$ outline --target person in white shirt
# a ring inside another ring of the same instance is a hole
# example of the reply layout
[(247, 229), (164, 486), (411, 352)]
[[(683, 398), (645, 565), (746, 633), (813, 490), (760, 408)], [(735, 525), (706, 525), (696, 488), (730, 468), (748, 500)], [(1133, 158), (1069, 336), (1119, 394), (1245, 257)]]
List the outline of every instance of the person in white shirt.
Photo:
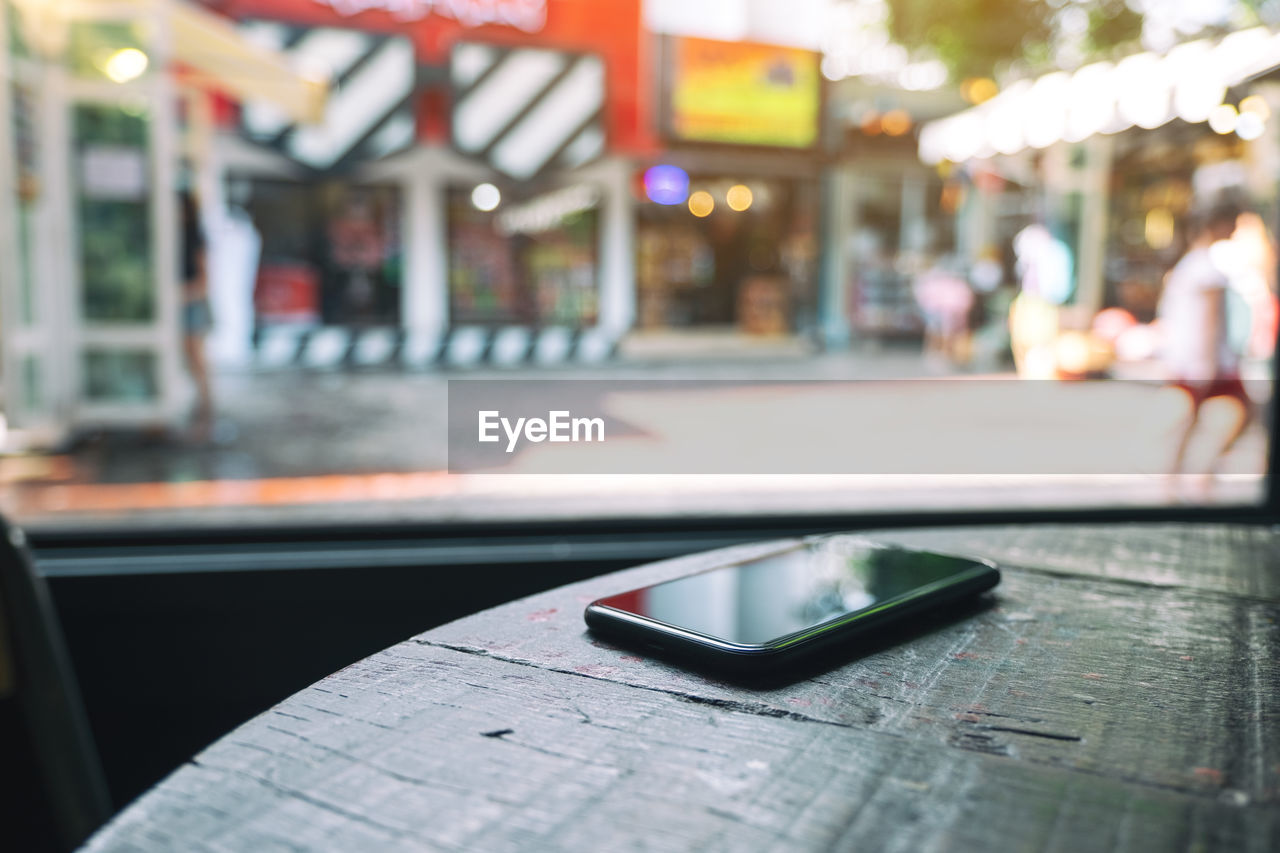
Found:
[[(1232, 304), (1228, 277), (1215, 262), (1210, 248), (1233, 235), (1241, 210), (1237, 205), (1224, 201), (1192, 214), (1189, 230), (1190, 240), (1187, 251), (1166, 277), (1158, 311), (1162, 342), (1161, 356), (1171, 385), (1184, 393), (1190, 405), (1179, 432), (1171, 470), (1173, 476), (1182, 473), (1188, 447), (1199, 423), (1213, 421), (1205, 427), (1214, 433), (1215, 448), (1204, 485), (1208, 489), (1214, 468), (1240, 437), (1248, 423), (1251, 405), (1239, 373), (1240, 354), (1228, 333), (1228, 313)], [(1211, 407), (1212, 417), (1205, 415)]]

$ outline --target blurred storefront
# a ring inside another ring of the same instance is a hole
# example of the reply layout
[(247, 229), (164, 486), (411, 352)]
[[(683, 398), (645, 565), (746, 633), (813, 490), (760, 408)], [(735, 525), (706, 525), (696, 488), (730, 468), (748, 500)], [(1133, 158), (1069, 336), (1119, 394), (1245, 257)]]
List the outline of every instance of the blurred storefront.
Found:
[(247, 87), (296, 122), (314, 118), (324, 106), (325, 87), (295, 72), (275, 54), (247, 42), (222, 18), (178, 0), (141, 0), (80, 4), (9, 0), (0, 4), (0, 255), (0, 311), (5, 419), (35, 443), (49, 443), (74, 426), (164, 424), (177, 419), (186, 404), (180, 357), (179, 192), (205, 193), (214, 182), (208, 154), (212, 132), (211, 103), (216, 96), (242, 97)]
[[(646, 29), (641, 0), (460, 0), (446, 4), (395, 0), (124, 0), (106, 5), (4, 0), (3, 192), (19, 203), (3, 212), (4, 412), (21, 425), (172, 424), (181, 421), (192, 397), (182, 358), (179, 194), (198, 197), (207, 249), (212, 328), (206, 349), (219, 367), (327, 367), (345, 364), (536, 363), (607, 358), (629, 334), (718, 332), (742, 338), (807, 339), (819, 323), (821, 156), (824, 92), (818, 52), (796, 47), (656, 34)], [(645, 179), (655, 166), (683, 174), (680, 195), (653, 196)]]
[(354, 326), (396, 325), (399, 321), (402, 282), (399, 225), (402, 200), (398, 186), (334, 181), (313, 184), (255, 180), (245, 206), (262, 234), (262, 254), (254, 289), (254, 311), (257, 328), (275, 325), (348, 324)]
[[(607, 357), (632, 332), (719, 330), (750, 336), (793, 336), (812, 329), (816, 310), (818, 167), (822, 98), (818, 53), (797, 48), (650, 34), (641, 26), (641, 3), (591, 4), (568, 0), (417, 6), (276, 0), (265, 3), (222, 3), (254, 38), (303, 62), (324, 53), (337, 80), (331, 115), (315, 130), (291, 128), (251, 101), (243, 109), (242, 138), (226, 140), (227, 186), (242, 185), (264, 242), (253, 339), (258, 363), (321, 365), (360, 358), (363, 339), (384, 338), (367, 350), (407, 364), (587, 360)], [(326, 273), (327, 239), (300, 239), (297, 221), (308, 221), (311, 234), (326, 234), (328, 205), (303, 201), (305, 216), (277, 216), (277, 193), (303, 197), (319, 183), (355, 199), (377, 191), (400, 215), (382, 218), (376, 242), (399, 253), (380, 260), (377, 291), (400, 296), (397, 304), (373, 298), (384, 310), (352, 313), (353, 299), (334, 291), (367, 288), (368, 274)], [(343, 100), (399, 41), (416, 68), (408, 75), (388, 58), (379, 109), (363, 108), (364, 124), (353, 129)], [(686, 178), (681, 195), (655, 198), (645, 189), (645, 176), (653, 166), (678, 169)], [(291, 300), (316, 306), (312, 321), (265, 315), (260, 306)], [(309, 187), (288, 191), (278, 177), (292, 168)], [(251, 138), (258, 152), (249, 157), (242, 140)], [(341, 137), (347, 147), (320, 144)]]
[(810, 332), (813, 320), (817, 257), (815, 235), (816, 181), (811, 177), (759, 177), (759, 172), (744, 170), (742, 176), (695, 173), (689, 177), (688, 203), (681, 205), (640, 204), (637, 219), (638, 331), (732, 329), (743, 335), (787, 336)]
[[(4, 193), (19, 202), (4, 212), (4, 410), (13, 424), (67, 426), (180, 422), (192, 397), (182, 357), (179, 195), (198, 198), (207, 249), (212, 324), (207, 350), (220, 367), (536, 363), (607, 358), (628, 335), (718, 333), (741, 339), (809, 340), (820, 325), (824, 95), (819, 52), (798, 47), (648, 32), (639, 0), (460, 0), (446, 4), (395, 0), (125, 0), (107, 5), (5, 0)], [(678, 192), (654, 193), (648, 179), (655, 169), (681, 175)]]
[(663, 149), (633, 180), (637, 206), (637, 337), (672, 331), (720, 331), (750, 338), (808, 336), (814, 330), (817, 294), (819, 179), (823, 92), (818, 53), (793, 47), (681, 37), (660, 38), (659, 120)]
[(240, 342), (258, 364), (326, 366), (343, 362), (408, 364), (541, 361), (605, 356), (633, 323), (635, 293), (630, 158), (652, 149), (639, 1), (599, 4), (570, 0), (433, 3), (227, 0), (218, 4), (253, 39), (286, 53), (299, 67), (323, 62), (335, 86), (331, 109), (316, 128), (294, 126), (252, 100), (243, 105), (239, 132), (226, 134), (223, 161), (228, 193), (239, 198), (262, 236), (263, 260), (255, 286), (253, 334)]
[(457, 324), (505, 324), (517, 326), (560, 326), (577, 329), (595, 325), (599, 318), (599, 228), (601, 191), (588, 183), (523, 198), (509, 199), (501, 210), (486, 210), (498, 192), (487, 184), (476, 190), (454, 189), (448, 195), (450, 294), (450, 315)]
[[(1154, 354), (1158, 331), (1144, 326), (1154, 318), (1164, 277), (1183, 251), (1188, 212), (1226, 193), (1246, 201), (1275, 234), (1280, 173), (1280, 130), (1271, 115), (1280, 107), (1280, 89), (1259, 77), (1280, 62), (1280, 35), (1257, 27), (1216, 39), (1184, 43), (1165, 54), (1143, 53), (1015, 83), (986, 103), (925, 126), (918, 141), (921, 160), (946, 174), (960, 196), (956, 221), (958, 248), (968, 261), (995, 256), (1025, 291), (1030, 264), (1016, 252), (1023, 235), (1040, 228), (1061, 248), (1069, 274), (1065, 287), (1049, 299), (1058, 336), (1095, 335), (1095, 318), (1108, 309), (1118, 309), (1139, 328), (1126, 342), (1104, 332), (1104, 340), (1090, 342), (1106, 350), (1106, 358), (1140, 359)], [(1273, 313), (1274, 274), (1269, 293), (1255, 294), (1254, 318)], [(1074, 371), (1054, 362), (1066, 346), (1044, 359), (1046, 369)]]
[(921, 337), (925, 325), (914, 287), (921, 275), (938, 263), (947, 262), (954, 251), (954, 198), (946, 192), (946, 183), (936, 170), (921, 163), (914, 142), (920, 123), (955, 111), (963, 103), (955, 92), (933, 88), (917, 91), (851, 76), (830, 84), (832, 126), (839, 152), (830, 169), (826, 231), (830, 259), (824, 284), (822, 336), (827, 346), (838, 347), (856, 341)]

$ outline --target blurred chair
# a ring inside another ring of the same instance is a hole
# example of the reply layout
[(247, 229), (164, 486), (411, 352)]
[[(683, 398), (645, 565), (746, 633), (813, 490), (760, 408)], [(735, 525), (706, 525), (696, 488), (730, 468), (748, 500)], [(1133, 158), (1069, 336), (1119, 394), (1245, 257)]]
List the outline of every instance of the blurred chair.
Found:
[(0, 757), (0, 805), (0, 850), (72, 850), (110, 816), (112, 810), (102, 769), (47, 587), (35, 571), (22, 531), (0, 519)]

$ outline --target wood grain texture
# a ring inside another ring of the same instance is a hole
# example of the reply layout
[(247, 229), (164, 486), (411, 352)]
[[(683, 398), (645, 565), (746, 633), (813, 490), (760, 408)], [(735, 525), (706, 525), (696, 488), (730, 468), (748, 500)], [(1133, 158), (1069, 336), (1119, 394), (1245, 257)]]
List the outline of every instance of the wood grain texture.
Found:
[[(1280, 610), (1264, 582), (1242, 577), (1271, 571), (1277, 534), (1231, 528), (1105, 528), (898, 531), (880, 538), (1007, 558), (995, 605), (789, 686), (755, 690), (708, 679), (593, 639), (583, 631), (581, 608), (596, 597), (697, 570), (724, 560), (725, 552), (667, 561), (541, 594), (430, 631), (340, 671), (229, 734), (130, 807), (90, 841), (89, 850), (812, 850), (1268, 850), (1280, 848)], [(742, 558), (777, 546), (768, 544), (727, 550)]]
[(1098, 576), (1159, 586), (1181, 586), (1274, 600), (1280, 597), (1280, 539), (1275, 528), (1253, 525), (1169, 524), (1093, 525), (976, 528), (890, 531), (874, 536), (879, 540), (913, 547), (977, 553), (1010, 565), (1079, 575)]

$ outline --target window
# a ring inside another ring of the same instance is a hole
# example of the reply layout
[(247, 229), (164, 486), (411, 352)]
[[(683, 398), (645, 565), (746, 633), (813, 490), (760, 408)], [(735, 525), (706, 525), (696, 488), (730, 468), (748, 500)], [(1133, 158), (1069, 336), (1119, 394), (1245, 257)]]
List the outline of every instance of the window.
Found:
[(197, 525), (663, 516), (735, 516), (1102, 507), (1260, 507), (1268, 500), (1280, 208), (1280, 18), (1271, 3), (1128, 4), (1098, 0), (985, 3), (1008, 26), (981, 33), (950, 4), (881, 0), (682, 4), (656, 0), (417, 3), (290, 0), (102, 5), (0, 1), (0, 390), (3, 510), (33, 527), (126, 526), (140, 519)]

